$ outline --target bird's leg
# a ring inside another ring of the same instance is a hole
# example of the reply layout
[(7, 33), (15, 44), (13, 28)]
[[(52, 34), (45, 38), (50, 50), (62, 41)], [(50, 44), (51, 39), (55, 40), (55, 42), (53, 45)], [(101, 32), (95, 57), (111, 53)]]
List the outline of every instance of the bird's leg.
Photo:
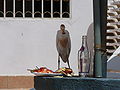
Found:
[(70, 68), (69, 59), (67, 62), (69, 68)]
[(58, 70), (60, 67), (60, 56), (58, 54)]

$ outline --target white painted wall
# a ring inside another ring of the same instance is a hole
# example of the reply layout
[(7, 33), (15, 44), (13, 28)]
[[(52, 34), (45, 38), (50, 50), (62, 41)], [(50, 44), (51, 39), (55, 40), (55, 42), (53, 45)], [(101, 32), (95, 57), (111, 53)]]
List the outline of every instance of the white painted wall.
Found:
[[(66, 25), (66, 28), (70, 33), (72, 45), (71, 53), (70, 58), (70, 64), (75, 73), (77, 73), (77, 52), (81, 45), (81, 36), (87, 33), (87, 31), (89, 24), (93, 21), (92, 16), (92, 1), (90, 0), (72, 0), (72, 15), (71, 19), (41, 19), (37, 20), (33, 19), (0, 19), (0, 75), (13, 75), (31, 74), (25, 69), (30, 68), (34, 68), (36, 65), (40, 67), (43, 66), (47, 67), (53, 70), (56, 70), (57, 68), (57, 60), (56, 41), (56, 33), (59, 28), (60, 24), (63, 23)], [(66, 64), (64, 65), (62, 62), (62, 66), (64, 66), (68, 64)]]

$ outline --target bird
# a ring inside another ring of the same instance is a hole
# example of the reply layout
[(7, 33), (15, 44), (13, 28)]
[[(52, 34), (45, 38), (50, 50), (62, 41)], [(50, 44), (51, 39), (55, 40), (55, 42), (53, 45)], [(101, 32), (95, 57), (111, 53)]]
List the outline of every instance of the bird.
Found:
[(58, 53), (58, 70), (60, 67), (60, 57), (65, 64), (67, 62), (69, 69), (70, 67), (69, 61), (69, 57), (71, 50), (71, 41), (69, 33), (66, 29), (65, 31), (65, 25), (63, 24), (60, 25), (60, 30), (57, 31), (56, 40), (56, 46)]

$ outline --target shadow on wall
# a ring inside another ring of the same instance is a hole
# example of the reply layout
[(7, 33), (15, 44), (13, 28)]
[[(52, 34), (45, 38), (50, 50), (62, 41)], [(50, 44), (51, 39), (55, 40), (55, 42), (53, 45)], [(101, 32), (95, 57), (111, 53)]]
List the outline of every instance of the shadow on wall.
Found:
[(93, 67), (94, 62), (93, 64), (94, 54), (94, 32), (93, 25), (95, 24), (91, 23), (88, 28), (87, 35), (87, 39), (88, 49), (90, 53), (90, 61), (91, 59), (90, 63), (91, 61), (90, 66), (91, 66), (90, 69), (90, 75), (93, 75), (93, 69), (94, 65)]

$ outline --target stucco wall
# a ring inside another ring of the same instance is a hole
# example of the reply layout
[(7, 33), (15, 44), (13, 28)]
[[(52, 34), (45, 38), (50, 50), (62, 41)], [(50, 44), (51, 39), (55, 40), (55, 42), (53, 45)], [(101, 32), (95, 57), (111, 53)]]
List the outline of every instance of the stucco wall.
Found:
[[(15, 74), (31, 74), (25, 69), (30, 68), (34, 68), (36, 65), (40, 67), (43, 66), (47, 67), (53, 70), (56, 70), (57, 68), (57, 61), (56, 40), (56, 33), (59, 28), (60, 24), (63, 23), (66, 25), (66, 28), (70, 33), (72, 45), (71, 53), (70, 58), (70, 64), (72, 69), (76, 72), (77, 72), (77, 52), (81, 45), (81, 36), (87, 33), (87, 31), (89, 24), (93, 21), (92, 18), (92, 1), (88, 0), (72, 0), (72, 4), (71, 8), (72, 16), (70, 19), (0, 19), (0, 75), (4, 75), (6, 74), (10, 75)], [(62, 62), (62, 66), (64, 66), (63, 64)]]

